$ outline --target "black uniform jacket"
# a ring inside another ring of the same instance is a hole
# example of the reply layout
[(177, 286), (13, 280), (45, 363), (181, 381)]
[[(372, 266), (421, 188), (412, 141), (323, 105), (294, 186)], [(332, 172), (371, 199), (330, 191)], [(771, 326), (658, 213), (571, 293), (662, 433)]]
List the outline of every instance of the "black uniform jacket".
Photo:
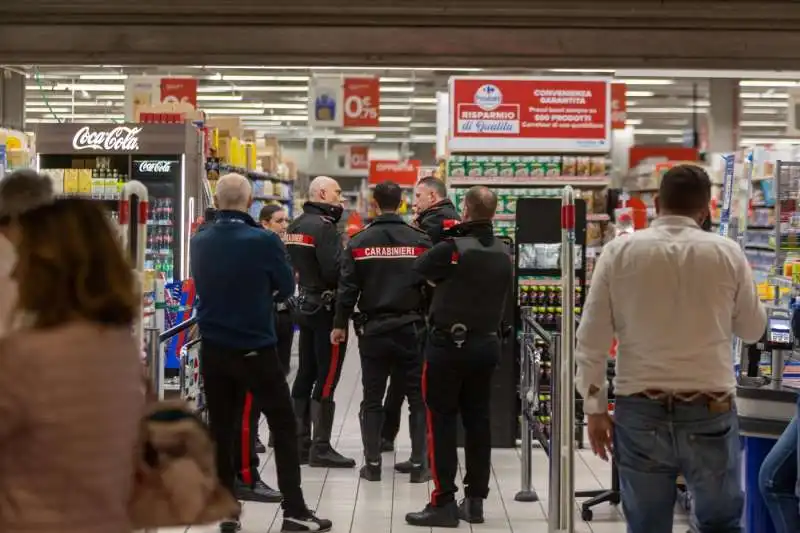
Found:
[(353, 236), (344, 253), (334, 323), (335, 328), (345, 328), (356, 304), (369, 321), (389, 317), (422, 315), (424, 311), (422, 288), (425, 281), (411, 269), (415, 259), (431, 247), (431, 240), (424, 232), (407, 224), (397, 214), (381, 214), (363, 230)]
[(287, 231), (286, 244), (294, 269), (298, 276), (298, 284), (302, 289), (312, 292), (320, 292), (337, 289), (342, 251), (342, 238), (337, 228), (335, 218), (331, 213), (331, 207), (325, 204), (306, 202), (303, 207), (303, 214), (292, 221)]
[(435, 204), (417, 215), (416, 223), (420, 229), (429, 235), (434, 245), (442, 239), (442, 232), (459, 223), (461, 219), (454, 205), (448, 198)]

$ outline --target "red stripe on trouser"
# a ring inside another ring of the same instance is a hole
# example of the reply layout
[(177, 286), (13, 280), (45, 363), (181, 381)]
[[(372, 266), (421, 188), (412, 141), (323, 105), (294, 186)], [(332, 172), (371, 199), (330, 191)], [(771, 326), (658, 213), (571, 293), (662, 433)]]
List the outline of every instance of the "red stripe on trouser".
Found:
[(241, 456), (240, 460), (241, 466), (241, 477), (243, 482), (247, 485), (251, 485), (253, 481), (252, 473), (250, 467), (250, 447), (251, 433), (252, 429), (250, 425), (250, 421), (252, 408), (252, 397), (251, 393), (247, 392), (245, 397), (244, 406), (242, 414), (241, 431)]
[(332, 344), (331, 349), (331, 356), (329, 366), (329, 370), (322, 391), (322, 398), (327, 399), (332, 395), (334, 385), (338, 371), (338, 367), (340, 358), (340, 344)]
[(438, 495), (441, 494), (441, 488), (436, 467), (434, 450), (435, 446), (432, 414), (427, 405), (427, 373), (428, 365), (425, 361), (423, 365), (422, 376), (421, 391), (426, 407), (426, 419), (427, 449), (429, 465), (430, 470), (434, 484), (434, 489), (431, 493), (431, 505), (436, 506)]

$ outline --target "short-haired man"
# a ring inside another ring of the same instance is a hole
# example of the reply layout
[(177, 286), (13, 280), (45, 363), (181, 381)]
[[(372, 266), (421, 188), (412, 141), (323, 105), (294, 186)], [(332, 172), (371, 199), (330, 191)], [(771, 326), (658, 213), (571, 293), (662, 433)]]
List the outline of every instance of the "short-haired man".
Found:
[[(314, 178), (309, 187), (309, 200), (303, 205), (303, 213), (288, 226), (286, 242), (298, 280), (299, 288), (295, 312), (300, 331), (299, 366), (292, 391), (297, 420), (301, 459), (312, 467), (351, 468), (355, 466), (355, 461), (338, 453), (330, 443), (335, 410), (334, 393), (339, 380), (346, 349), (346, 341), (339, 344), (331, 344), (330, 333), (333, 328), (335, 297), (339, 278), (343, 242), (337, 226), (343, 212), (341, 188), (336, 180), (325, 176)], [(309, 437), (313, 420), (313, 443)]]
[[(734, 397), (736, 384), (731, 357), (732, 340), (736, 336), (749, 343), (758, 341), (766, 329), (766, 312), (760, 302), (747, 258), (736, 242), (702, 230), (700, 225), (708, 216), (712, 183), (704, 170), (689, 164), (671, 168), (663, 177), (656, 202), (658, 217), (649, 228), (606, 244), (596, 266), (576, 339), (577, 385), (583, 397), (590, 441), (594, 452), (605, 459), (612, 448), (619, 468), (623, 506), (630, 533), (671, 533), (677, 476), (683, 474), (691, 491), (698, 532), (740, 532), (743, 502), (738, 424)], [(617, 342), (616, 392), (614, 422), (607, 413), (606, 369), (608, 348), (616, 336)]]
[(423, 232), (405, 223), (396, 212), (402, 201), (402, 189), (395, 183), (387, 180), (374, 188), (373, 199), (378, 214), (371, 224), (352, 237), (344, 253), (331, 341), (336, 344), (345, 340), (349, 321), (357, 304), (360, 314), (354, 321), (358, 336), (362, 368), (363, 397), (360, 414), (365, 463), (360, 472), (362, 479), (378, 482), (381, 478), (381, 431), (384, 417), (382, 403), (389, 375), (403, 380), (410, 410), (411, 456), (410, 480), (414, 483), (426, 482), (430, 478), (426, 463), (426, 434), (424, 405), (420, 385), (422, 370), (421, 340), (425, 330), (422, 288), (426, 281), (411, 269), (415, 259), (432, 246), (429, 237)]
[[(252, 203), (252, 189), (248, 179), (236, 174), (227, 174), (218, 181), (215, 197), (218, 209), (214, 222), (192, 237), (191, 263), (199, 300), (197, 312), (199, 328), (203, 340), (200, 353), (202, 374), (212, 434), (215, 438), (218, 474), (222, 483), (233, 492), (234, 487), (233, 446), (237, 418), (242, 414), (237, 400), (244, 389), (252, 394), (254, 408), (260, 409), (265, 416), (274, 435), (276, 468), (284, 513), (282, 532), (327, 531), (331, 528), (331, 521), (317, 518), (307, 507), (302, 493), (294, 417), (288, 387), (275, 349), (276, 343), (273, 297), (286, 298), (294, 291), (294, 278), (283, 244), (278, 236), (261, 228), (247, 213)], [(221, 533), (234, 533), (240, 527), (235, 519), (221, 523)]]
[(17, 237), (14, 222), (21, 214), (53, 201), (53, 195), (52, 180), (47, 176), (28, 169), (13, 172), (4, 178), (0, 179), (0, 336), (9, 328), (10, 314), (13, 310), (15, 299), (16, 287), (11, 277), (16, 261), (15, 245)]
[[(425, 363), (422, 385), (428, 412), (430, 466), (435, 486), (428, 505), (421, 511), (407, 514), (406, 519), (411, 525), (427, 527), (457, 527), (460, 519), (473, 523), (483, 523), (483, 502), (489, 491), (491, 446), (490, 399), (492, 376), (500, 356), (502, 320), (512, 284), (513, 268), (505, 244), (494, 236), (492, 221), (497, 205), (497, 196), (486, 187), (475, 186), (466, 193), (462, 223), (447, 231), (454, 237), (443, 240), (417, 259), (414, 269), (435, 287), (428, 315), (429, 332), (425, 347)], [(460, 506), (455, 503), (457, 463), (457, 417), (460, 412), (465, 432), (465, 497)]]
[[(428, 234), (434, 245), (441, 239), (442, 232), (456, 224), (461, 220), (455, 206), (447, 197), (447, 190), (444, 182), (436, 177), (430, 176), (420, 179), (415, 188), (413, 210), (415, 217), (414, 224)], [(406, 395), (403, 389), (403, 381), (392, 379), (384, 403), (385, 420), (382, 432), (382, 447), (386, 452), (394, 449), (394, 441), (399, 430), (403, 400)], [(395, 464), (395, 470), (402, 473), (407, 473), (411, 471), (412, 461), (405, 461)]]

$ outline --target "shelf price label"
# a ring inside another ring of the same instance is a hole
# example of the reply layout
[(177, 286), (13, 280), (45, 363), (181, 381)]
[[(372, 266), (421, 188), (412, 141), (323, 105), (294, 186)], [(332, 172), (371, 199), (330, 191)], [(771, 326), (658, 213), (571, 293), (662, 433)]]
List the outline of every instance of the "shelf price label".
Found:
[(380, 90), (380, 82), (378, 77), (364, 77), (354, 78), (346, 77), (343, 83), (343, 124), (344, 128), (357, 127), (375, 127), (379, 126)]

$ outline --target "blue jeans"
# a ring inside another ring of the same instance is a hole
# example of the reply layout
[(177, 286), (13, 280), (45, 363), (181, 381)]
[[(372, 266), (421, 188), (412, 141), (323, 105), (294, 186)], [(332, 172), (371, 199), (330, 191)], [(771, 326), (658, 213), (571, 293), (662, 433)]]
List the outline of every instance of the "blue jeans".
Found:
[(772, 449), (762, 464), (759, 474), (759, 487), (773, 522), (776, 533), (797, 533), (800, 529), (800, 484), (798, 484), (798, 463), (800, 459), (800, 454), (798, 444), (800, 440), (800, 426), (796, 415)]
[(693, 500), (694, 522), (699, 533), (740, 533), (744, 499), (741, 487), (741, 454), (739, 442), (737, 413), (734, 408), (722, 413), (711, 412), (707, 402), (674, 402), (669, 409), (667, 403), (635, 396), (616, 398), (615, 415), (614, 450), (620, 476), (622, 506), (628, 523), (628, 533), (672, 533), (677, 476), (683, 474)]

